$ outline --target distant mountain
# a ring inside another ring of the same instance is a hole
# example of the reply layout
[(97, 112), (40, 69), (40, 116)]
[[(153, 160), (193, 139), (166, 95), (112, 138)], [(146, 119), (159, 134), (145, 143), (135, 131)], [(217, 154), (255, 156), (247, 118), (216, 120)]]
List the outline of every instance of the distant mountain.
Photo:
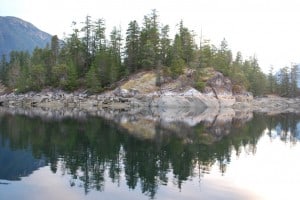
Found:
[(51, 42), (51, 35), (40, 30), (36, 27), (30, 23), (18, 18), (14, 17), (0, 17), (0, 56), (4, 54), (8, 55), (13, 50), (23, 51), (27, 51), (32, 52), (36, 46), (41, 48), (45, 47), (47, 43)]

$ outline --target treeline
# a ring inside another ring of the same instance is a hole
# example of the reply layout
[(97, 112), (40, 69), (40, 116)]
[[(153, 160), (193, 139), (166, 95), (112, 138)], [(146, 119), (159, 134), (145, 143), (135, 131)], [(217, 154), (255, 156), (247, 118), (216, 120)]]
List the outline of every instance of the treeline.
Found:
[(298, 65), (295, 64), (290, 67), (286, 67), (282, 68), (277, 72), (275, 74), (273, 67), (270, 68), (267, 78), (267, 89), (269, 93), (273, 94), (277, 94), (281, 96), (288, 97), (295, 97), (299, 96), (300, 92), (298, 86), (298, 78), (300, 78)]
[(59, 88), (70, 91), (83, 87), (91, 92), (100, 92), (104, 89), (114, 87), (116, 82), (134, 73), (144, 70), (155, 70), (157, 74), (157, 84), (160, 84), (161, 76), (170, 76), (175, 78), (181, 74), (185, 68), (192, 68), (197, 72), (193, 80), (196, 88), (201, 89), (205, 86), (205, 81), (202, 80), (204, 68), (212, 67), (230, 77), (236, 89), (245, 88), (257, 95), (261, 95), (268, 91), (267, 84), (267, 77), (262, 72), (255, 57), (243, 61), (240, 51), (234, 58), (225, 38), (217, 48), (207, 40), (201, 41), (200, 45), (196, 45), (194, 32), (184, 26), (183, 21), (179, 22), (178, 31), (174, 38), (170, 39), (170, 25), (162, 25), (159, 21), (158, 13), (154, 9), (149, 15), (145, 15), (141, 26), (136, 20), (130, 22), (126, 31), (126, 36), (122, 38), (121, 28), (114, 27), (107, 38), (105, 23), (104, 19), (92, 20), (90, 16), (87, 16), (79, 29), (74, 21), (72, 34), (60, 41), (57, 36), (53, 36), (50, 44), (43, 48), (36, 48), (32, 54), (25, 52), (11, 52), (9, 62), (3, 55), (0, 64), (0, 77), (3, 83), (10, 88), (22, 92), (33, 90), (40, 90), (46, 87)]

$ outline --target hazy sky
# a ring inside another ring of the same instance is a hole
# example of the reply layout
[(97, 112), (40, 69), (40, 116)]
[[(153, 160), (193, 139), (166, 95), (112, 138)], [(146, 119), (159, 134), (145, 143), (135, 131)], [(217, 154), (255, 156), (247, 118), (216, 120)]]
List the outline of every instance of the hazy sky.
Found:
[(142, 22), (143, 16), (150, 13), (152, 9), (157, 9), (162, 24), (169, 24), (172, 29), (176, 29), (176, 24), (182, 19), (187, 27), (197, 33), (199, 39), (202, 27), (203, 38), (210, 39), (213, 44), (218, 45), (223, 38), (227, 40), (230, 48), (234, 52), (241, 51), (245, 59), (246, 58), (255, 54), (261, 66), (266, 73), (272, 64), (275, 68), (286, 66), (290, 66), (292, 62), (300, 63), (300, 0), (186, 0), (182, 1), (176, 0), (76, 0), (72, 1), (62, 0), (1, 0), (0, 5), (0, 16), (16, 16), (32, 23), (39, 28), (51, 34), (56, 34), (61, 37), (64, 33), (69, 34), (72, 21), (83, 22), (86, 15), (90, 15), (93, 19), (103, 18), (106, 20), (107, 30), (108, 34), (112, 27), (121, 25), (124, 36), (130, 20), (137, 19), (140, 25)]

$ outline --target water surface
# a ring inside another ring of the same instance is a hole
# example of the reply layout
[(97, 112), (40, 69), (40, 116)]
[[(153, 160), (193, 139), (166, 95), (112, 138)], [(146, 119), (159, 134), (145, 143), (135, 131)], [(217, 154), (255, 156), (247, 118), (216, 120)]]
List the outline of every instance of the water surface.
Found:
[(0, 199), (26, 199), (30, 200), (39, 199), (73, 199), (182, 199), (299, 199), (297, 190), (300, 183), (300, 148), (299, 144), (300, 134), (300, 116), (293, 114), (283, 114), (275, 116), (268, 116), (257, 114), (251, 119), (241, 120), (234, 119), (210, 123), (203, 121), (197, 124), (189, 125), (179, 121), (166, 124), (162, 121), (153, 124), (150, 118), (125, 120), (121, 124), (99, 117), (90, 116), (83, 118), (44, 119), (40, 117), (7, 114), (3, 113), (0, 118)]

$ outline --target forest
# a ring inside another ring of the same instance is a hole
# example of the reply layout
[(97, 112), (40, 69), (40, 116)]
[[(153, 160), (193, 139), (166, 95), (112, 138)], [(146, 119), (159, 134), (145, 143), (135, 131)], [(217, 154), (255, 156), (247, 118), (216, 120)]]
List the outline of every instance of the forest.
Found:
[(169, 25), (163, 25), (159, 20), (159, 16), (157, 10), (152, 10), (150, 14), (145, 15), (141, 24), (135, 20), (129, 22), (124, 38), (120, 28), (114, 27), (107, 35), (105, 20), (101, 19), (94, 20), (88, 15), (82, 23), (72, 22), (72, 33), (61, 40), (57, 36), (53, 36), (50, 43), (44, 48), (35, 48), (32, 54), (21, 51), (12, 51), (8, 58), (3, 54), (0, 63), (0, 78), (2, 83), (13, 91), (21, 93), (32, 91), (39, 91), (45, 88), (55, 88), (70, 91), (81, 89), (87, 90), (91, 93), (96, 93), (116, 87), (118, 81), (128, 78), (132, 74), (142, 71), (153, 70), (157, 73), (157, 84), (160, 84), (161, 76), (169, 76), (175, 79), (181, 74), (185, 68), (190, 68), (196, 71), (196, 75), (193, 79), (194, 87), (200, 90), (204, 88), (205, 84), (201, 78), (205, 68), (213, 68), (231, 79), (234, 86), (241, 86), (256, 96), (267, 94), (277, 94), (281, 96), (294, 97), (298, 95), (297, 80), (297, 66), (285, 67), (276, 73), (271, 67), (268, 75), (264, 74), (261, 69), (255, 56), (244, 59), (240, 51), (234, 56), (225, 38), (217, 46), (206, 40), (201, 39), (200, 44), (196, 44), (196, 34), (185, 26), (183, 21), (179, 22), (177, 33), (171, 38)]

